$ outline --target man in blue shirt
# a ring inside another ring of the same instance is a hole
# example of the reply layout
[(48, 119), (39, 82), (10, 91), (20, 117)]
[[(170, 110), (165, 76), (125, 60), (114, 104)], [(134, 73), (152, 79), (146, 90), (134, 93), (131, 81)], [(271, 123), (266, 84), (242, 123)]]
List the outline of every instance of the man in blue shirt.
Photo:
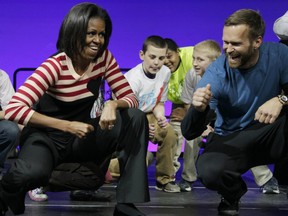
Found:
[(265, 24), (262, 18), (255, 10), (243, 9), (235, 12), (225, 21), (223, 32), (223, 46), (224, 54), (208, 67), (204, 75), (198, 84), (194, 93), (192, 105), (182, 122), (181, 128), (185, 139), (192, 139), (200, 135), (206, 128), (207, 121), (206, 117), (210, 108), (216, 111), (215, 132), (208, 135), (205, 150), (198, 160), (197, 166), (199, 178), (206, 187), (216, 191), (223, 196), (218, 209), (220, 215), (237, 215), (239, 210), (239, 200), (247, 192), (247, 187), (241, 176), (245, 172), (252, 167), (271, 163), (288, 156), (287, 152), (288, 144), (287, 98), (288, 90), (288, 47), (279, 43), (262, 43), (265, 30)]

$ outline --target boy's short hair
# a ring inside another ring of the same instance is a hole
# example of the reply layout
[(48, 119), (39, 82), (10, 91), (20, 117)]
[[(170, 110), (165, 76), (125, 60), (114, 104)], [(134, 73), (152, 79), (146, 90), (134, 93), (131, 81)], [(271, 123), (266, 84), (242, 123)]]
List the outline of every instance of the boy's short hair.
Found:
[(173, 39), (169, 38), (165, 38), (164, 40), (165, 40), (168, 46), (168, 49), (173, 51), (178, 52), (179, 51), (179, 47), (175, 41)]
[(201, 42), (200, 42), (195, 45), (194, 50), (200, 49), (203, 50), (207, 51), (209, 53), (208, 58), (212, 60), (214, 60), (221, 55), (221, 48), (219, 44), (219, 43), (214, 40), (205, 40)]
[(162, 37), (156, 35), (152, 35), (152, 36), (147, 37), (145, 41), (144, 42), (142, 49), (143, 52), (145, 53), (147, 51), (148, 45), (151, 45), (158, 48), (167, 48), (167, 45), (165, 41)]

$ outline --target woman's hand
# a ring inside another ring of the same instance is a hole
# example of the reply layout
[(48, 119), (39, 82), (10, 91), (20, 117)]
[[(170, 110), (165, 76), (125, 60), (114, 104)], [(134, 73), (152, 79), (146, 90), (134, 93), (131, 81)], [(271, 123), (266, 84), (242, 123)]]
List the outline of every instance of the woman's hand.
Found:
[(92, 125), (76, 121), (73, 121), (68, 123), (67, 130), (66, 132), (68, 132), (74, 135), (75, 135), (80, 138), (85, 138), (87, 135), (89, 133), (93, 131), (94, 131), (94, 127)]
[(100, 118), (99, 124), (102, 130), (108, 129), (109, 130), (113, 129), (114, 126), (116, 121), (116, 118), (117, 102), (112, 100), (106, 102)]
[(47, 127), (57, 129), (66, 132), (70, 133), (80, 138), (82, 138), (86, 137), (88, 133), (94, 131), (94, 127), (92, 125), (85, 123), (77, 121), (71, 121), (60, 119), (55, 118), (44, 115), (37, 112), (34, 112), (32, 116), (29, 121), (31, 125), (38, 127)]

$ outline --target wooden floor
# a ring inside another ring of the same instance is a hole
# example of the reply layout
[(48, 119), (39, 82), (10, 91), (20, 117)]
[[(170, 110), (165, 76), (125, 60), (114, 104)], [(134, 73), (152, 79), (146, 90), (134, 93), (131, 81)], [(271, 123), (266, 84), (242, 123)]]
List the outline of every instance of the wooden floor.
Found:
[[(148, 216), (204, 216), (217, 215), (217, 209), (220, 199), (219, 195), (213, 191), (209, 191), (202, 186), (200, 182), (195, 183), (192, 192), (178, 193), (169, 193), (158, 191), (154, 188), (155, 184), (155, 180), (154, 176), (155, 172), (155, 165), (153, 164), (148, 168), (149, 177), (151, 202), (137, 205), (138, 208)], [(26, 197), (26, 210), (24, 215), (31, 216), (112, 216), (115, 204), (115, 198), (108, 202), (82, 201), (70, 201), (69, 192), (53, 193), (48, 191), (49, 200), (45, 202), (35, 202)], [(244, 178), (249, 188), (248, 192), (244, 196), (241, 201), (240, 208), (240, 215), (243, 216), (288, 216), (288, 201), (286, 197), (286, 187), (281, 188), (281, 193), (277, 195), (266, 195), (262, 194), (256, 184), (255, 184), (251, 173), (245, 173)], [(103, 191), (115, 196), (115, 184), (106, 184), (100, 189)], [(14, 215), (10, 212), (7, 212), (6, 216)], [(181, 178), (177, 175), (178, 180)]]

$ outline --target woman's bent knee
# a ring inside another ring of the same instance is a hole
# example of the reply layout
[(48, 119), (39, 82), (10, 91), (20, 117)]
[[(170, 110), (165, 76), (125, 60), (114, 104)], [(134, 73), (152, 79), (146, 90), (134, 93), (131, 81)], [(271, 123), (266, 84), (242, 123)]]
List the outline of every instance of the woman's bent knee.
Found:
[(3, 176), (2, 182), (3, 181), (16, 188), (24, 188), (30, 185), (45, 185), (49, 182), (50, 173), (44, 171), (46, 170), (41, 167), (42, 166), (28, 164), (25, 160), (19, 159), (17, 159), (7, 174)]

